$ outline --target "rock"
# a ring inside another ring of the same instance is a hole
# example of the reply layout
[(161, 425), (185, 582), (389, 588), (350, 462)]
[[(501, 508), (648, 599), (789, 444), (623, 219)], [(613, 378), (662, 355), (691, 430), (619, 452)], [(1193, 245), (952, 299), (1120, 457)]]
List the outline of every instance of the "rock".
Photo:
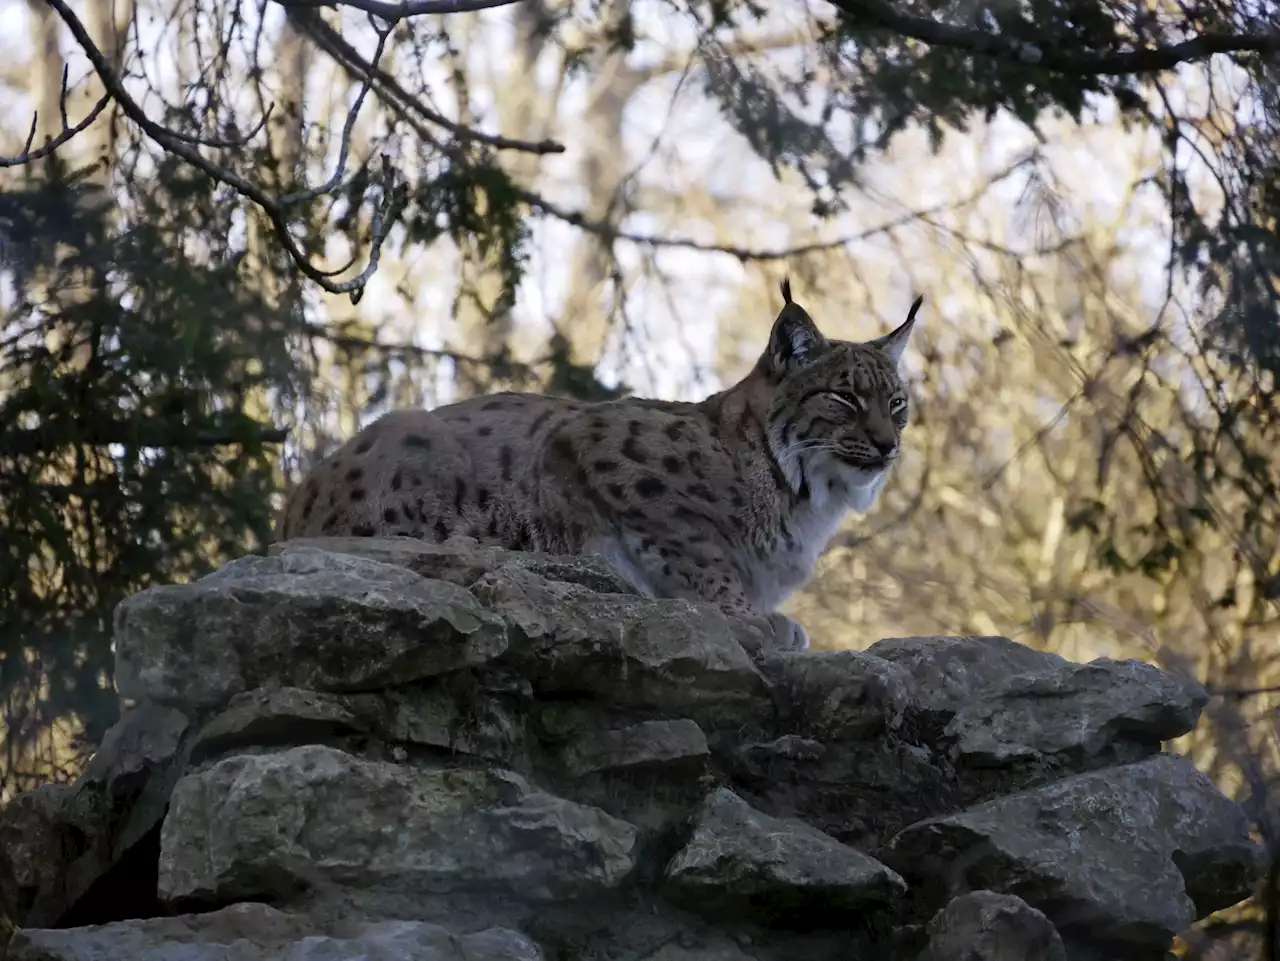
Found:
[(933, 815), (955, 809), (953, 783), (926, 746), (914, 744), (891, 732), (866, 739), (830, 744), (789, 734), (771, 741), (751, 741), (719, 757), (731, 777), (734, 789), (753, 805), (781, 817), (796, 817), (856, 848), (872, 852), (906, 826)]
[(1136, 760), (1159, 751), (1162, 742), (1192, 731), (1209, 696), (1202, 686), (1136, 660), (1098, 659), (1086, 665), (1072, 663), (1057, 655), (1039, 652), (1002, 637), (886, 638), (867, 650), (906, 669), (918, 683), (917, 703), (936, 716), (958, 757), (971, 765), (990, 766), (1049, 758), (1087, 770), (1093, 760)]
[(380, 697), (382, 713), (376, 729), (389, 740), (432, 747), (524, 766), (526, 745), (524, 709), (531, 696), (526, 684), (520, 689), (502, 689), (487, 672), (478, 677), (458, 674), (436, 681), (389, 690)]
[(736, 637), (730, 620), (713, 606), (677, 600), (652, 600), (616, 594), (597, 594), (579, 586), (560, 583), (509, 567), (481, 578), (473, 587), (476, 596), (507, 620), (513, 645), (507, 659), (531, 682), (535, 691), (553, 696), (588, 695), (615, 707), (648, 708), (697, 720), (729, 721), (756, 720), (768, 702), (764, 680)]
[(1010, 678), (1043, 672), (1049, 666), (1070, 663), (1058, 655), (1039, 651), (1003, 637), (993, 636), (886, 637), (867, 648), (866, 653), (894, 663), (906, 670), (918, 683), (916, 698), (922, 708), (952, 716), (963, 706), (1007, 685)]
[(462, 936), (457, 941), (463, 961), (541, 961), (541, 954), (536, 944), (523, 934), (509, 929), (495, 927)]
[(386, 741), (425, 746), (508, 761), (523, 757), (524, 745), (523, 720), (513, 713), (486, 679), (460, 674), (443, 679), (398, 687), (379, 693), (337, 695), (291, 688), (260, 688), (237, 695), (199, 731), (190, 755), (193, 764), (256, 746), (278, 747), (331, 742), (346, 735), (369, 735)]
[(47, 784), (19, 794), (0, 810), (0, 913), (19, 925), (27, 923), (32, 907), (43, 892), (46, 899), (60, 891), (62, 878), (66, 871), (68, 860), (66, 813), (67, 802), (72, 790), (71, 785)]
[(427, 579), (404, 569), (349, 555), (300, 549), (272, 557), (247, 556), (190, 585), (152, 587), (121, 602), (115, 613), (116, 679), (120, 693), (201, 710), (221, 706), (236, 694), (259, 687), (284, 685), (320, 691), (361, 691), (407, 683), (491, 660), (507, 650), (506, 630), (500, 620), (482, 608), (468, 590), (446, 582)]
[(687, 944), (669, 941), (660, 944), (652, 954), (646, 954), (645, 961), (758, 961), (756, 956), (748, 953), (725, 937), (710, 934), (700, 937), (690, 937)]
[(592, 555), (566, 556), (503, 550), (493, 547), (482, 547), (472, 538), (453, 538), (441, 544), (432, 544), (417, 538), (403, 537), (360, 538), (356, 537), (318, 537), (296, 539), (269, 545), (268, 556), (284, 555), (300, 551), (315, 550), (353, 555), (405, 568), (428, 578), (442, 580), (469, 587), (487, 572), (507, 567), (524, 570), (551, 580), (577, 584), (601, 593), (636, 594), (634, 590), (603, 558)]
[(10, 944), (8, 961), (275, 961), (502, 961), (542, 961), (536, 945), (521, 933), (503, 929), (490, 929), (458, 937), (437, 924), (408, 921), (346, 922), (286, 913), (263, 904), (245, 902), (210, 913), (118, 922), (99, 926), (52, 930), (32, 929), (18, 931)]
[(635, 865), (636, 829), (598, 810), (549, 795), (512, 772), (474, 768), (423, 769), (366, 761), (330, 747), (310, 745), (275, 753), (230, 757), (181, 780), (162, 831), (158, 889), (163, 900), (173, 903), (251, 899), (287, 900), (305, 888), (327, 883), (417, 893), (441, 889), (503, 889), (530, 901), (552, 900), (617, 887)]
[(84, 800), (89, 794), (103, 799), (102, 815), (112, 823), (110, 847), (113, 859), (118, 857), (162, 821), (171, 793), (183, 769), (190, 722), (186, 714), (175, 708), (143, 701), (131, 710), (107, 732), (102, 743), (87, 763), (75, 785), (77, 800)]
[(890, 903), (905, 892), (906, 885), (900, 876), (884, 865), (796, 819), (772, 818), (755, 810), (733, 792), (721, 787), (707, 796), (696, 816), (692, 837), (666, 866), (663, 885), (670, 899), (709, 915), (799, 926), (832, 927), (832, 915)]
[[(128, 862), (132, 851), (159, 826), (183, 766), (189, 721), (184, 714), (171, 708), (144, 702), (128, 712), (111, 728), (72, 786), (48, 786), (19, 796), (0, 813), (0, 908), (19, 925), (41, 926), (57, 924), (74, 908), (87, 912), (146, 909), (154, 902), (154, 890), (148, 888), (150, 877)], [(83, 903), (93, 890), (97, 890), (97, 905)]]
[(1160, 755), (1142, 762), (1075, 776), (908, 827), (889, 842), (886, 860), (929, 891), (934, 902), (956, 891), (985, 888), (1017, 896), (1046, 914), (1070, 946), (1074, 941), (1130, 959), (1161, 958), (1173, 936), (1196, 920), (1246, 897), (1261, 870), (1260, 849), (1249, 837), (1249, 825), (1241, 809), (1222, 795), (1188, 760), (1175, 755)]
[(582, 775), (593, 772), (649, 766), (667, 766), (674, 763), (685, 762), (700, 766), (710, 757), (705, 735), (695, 722), (685, 719), (668, 721), (650, 721), (620, 729), (601, 731), (593, 735), (582, 735), (565, 748), (566, 766), (573, 775)]
[(927, 931), (929, 942), (918, 961), (1067, 961), (1066, 951), (1060, 935), (1045, 915), (1017, 897), (985, 891), (976, 891), (953, 900), (930, 921)]
[(0, 944), (19, 921), (18, 959), (149, 958), (153, 961), (386, 958), (438, 961), (536, 961), (539, 950), (573, 961), (841, 961), (852, 957), (896, 961), (1154, 961), (1193, 920), (1246, 896), (1261, 866), (1243, 812), (1183, 759), (1158, 754), (1161, 742), (1192, 727), (1204, 703), (1203, 689), (1140, 662), (1100, 660), (1084, 666), (998, 638), (892, 638), (865, 652), (782, 652), (771, 619), (727, 617), (713, 605), (639, 597), (601, 560), (504, 551), (458, 537), (438, 546), (411, 539), (346, 538), (283, 543), (187, 586), (150, 589), (120, 604), (116, 616), (121, 691), (140, 698), (73, 786), (32, 791), (0, 811)]
[(778, 653), (764, 657), (759, 664), (772, 685), (779, 712), (789, 732), (831, 741), (867, 738), (900, 727), (905, 710), (912, 702), (915, 684), (905, 669), (882, 659), (863, 652), (843, 651)]
[(192, 747), (191, 762), (197, 764), (212, 756), (242, 747), (257, 745), (271, 746), (290, 743), (308, 743), (311, 738), (323, 738), (338, 733), (369, 732), (371, 725), (350, 708), (348, 698), (290, 687), (261, 688), (235, 695), (223, 710), (204, 725), (197, 734)]

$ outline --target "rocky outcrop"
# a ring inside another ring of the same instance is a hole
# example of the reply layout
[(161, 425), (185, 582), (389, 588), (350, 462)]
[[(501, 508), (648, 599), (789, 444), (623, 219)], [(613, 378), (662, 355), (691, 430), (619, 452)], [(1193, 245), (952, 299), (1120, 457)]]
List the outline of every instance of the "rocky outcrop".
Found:
[(273, 546), (270, 556), (244, 558), (191, 585), (150, 588), (120, 605), (114, 621), (119, 691), (135, 702), (75, 784), (22, 794), (0, 812), (0, 910), (20, 926), (8, 949), (13, 961), (130, 957), (570, 961), (787, 961), (873, 957), (887, 961), (1162, 960), (1174, 933), (1251, 893), (1262, 857), (1241, 810), (1163, 742), (1192, 730), (1208, 697), (1200, 686), (1142, 663), (1102, 659), (1081, 665), (995, 637), (892, 638), (861, 652), (780, 652), (759, 620), (736, 620), (707, 605), (636, 597), (601, 561), (506, 552), (461, 541), (435, 546), (407, 539), (319, 539)]

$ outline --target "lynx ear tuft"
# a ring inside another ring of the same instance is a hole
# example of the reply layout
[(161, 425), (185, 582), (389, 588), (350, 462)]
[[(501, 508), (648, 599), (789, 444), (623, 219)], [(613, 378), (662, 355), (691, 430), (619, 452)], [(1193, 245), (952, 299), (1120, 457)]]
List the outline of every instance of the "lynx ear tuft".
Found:
[(807, 312), (792, 300), (789, 279), (784, 279), (781, 287), (785, 303), (773, 326), (768, 349), (766, 365), (777, 377), (808, 363), (826, 342)]
[(888, 334), (867, 343), (882, 351), (894, 364), (899, 363), (908, 341), (918, 313), (924, 299), (921, 295), (912, 304), (905, 322), (895, 330)]

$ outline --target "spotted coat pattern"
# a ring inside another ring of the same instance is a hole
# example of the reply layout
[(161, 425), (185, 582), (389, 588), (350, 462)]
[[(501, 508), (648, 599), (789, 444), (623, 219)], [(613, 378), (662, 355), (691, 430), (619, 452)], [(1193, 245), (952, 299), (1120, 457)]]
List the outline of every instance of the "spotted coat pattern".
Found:
[[(921, 302), (917, 299), (905, 323), (884, 337), (863, 344), (826, 339), (783, 283), (784, 304), (761, 358), (743, 381), (696, 404), (633, 398), (591, 404), (524, 392), (487, 395), (434, 410), (394, 410), (369, 426), (321, 462), (291, 495), (283, 514), (278, 537), (405, 535), (440, 542), (458, 534), (510, 549), (603, 555), (643, 595), (711, 601), (733, 615), (766, 616), (805, 580), (847, 510), (869, 510), (898, 454), (909, 404), (897, 367)], [(790, 647), (808, 644), (803, 628), (787, 620)]]

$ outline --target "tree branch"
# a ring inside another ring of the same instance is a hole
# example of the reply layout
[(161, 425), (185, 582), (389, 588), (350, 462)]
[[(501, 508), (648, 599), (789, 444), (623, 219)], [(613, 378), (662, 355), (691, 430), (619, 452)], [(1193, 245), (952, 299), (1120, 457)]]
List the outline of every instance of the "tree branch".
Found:
[[(45, 453), (76, 446), (103, 447), (114, 445), (190, 449), (244, 444), (247, 438), (243, 432), (226, 429), (185, 431), (178, 427), (161, 427), (148, 434), (146, 429), (138, 431), (138, 425), (123, 423), (82, 425), (80, 431), (74, 433), (58, 430), (64, 425), (60, 423), (32, 429), (6, 431), (0, 439), (0, 454), (7, 458)], [(264, 443), (283, 443), (288, 437), (288, 431), (281, 428), (260, 427), (254, 438)]]
[[(355, 276), (340, 282), (332, 278), (351, 269), (352, 263), (336, 269), (317, 268), (292, 234), (289, 211), (294, 206), (346, 188), (346, 170), (355, 120), (376, 78), (387, 75), (377, 67), (395, 21), (405, 17), (501, 5), (497, 0), (424, 0), (420, 2), (392, 3), (385, 0), (334, 0), (369, 12), (371, 23), (376, 15), (391, 23), (374, 26), (379, 41), (372, 59), (364, 62), (366, 70), (357, 78), (362, 85), (344, 123), (338, 159), (331, 177), (316, 187), (304, 187), (283, 196), (272, 196), (253, 182), (207, 158), (198, 147), (237, 147), (264, 127), (270, 109), (246, 137), (223, 143), (207, 143), (150, 119), (132, 96), (66, 0), (45, 0), (62, 20), (96, 71), (106, 91), (101, 101), (81, 123), (69, 128), (64, 120), (62, 133), (41, 150), (31, 151), (35, 125), (21, 154), (14, 158), (0, 158), (0, 166), (15, 166), (48, 154), (89, 125), (111, 100), (153, 142), (215, 180), (234, 189), (263, 210), (290, 259), (304, 275), (331, 294), (348, 293), (356, 302), (379, 263), (383, 245), (407, 198), (396, 171), (385, 156), (380, 175), (371, 179), (361, 200), (372, 205), (368, 258), (365, 267)], [(460, 138), (475, 140), (499, 149), (519, 149), (541, 154), (563, 152), (564, 146), (548, 141), (536, 145), (478, 133), (438, 116), (432, 118)], [(291, 15), (304, 21), (320, 22), (317, 15), (305, 16), (304, 9), (330, 4), (316, 0), (276, 0), (287, 8), (298, 8)], [(356, 53), (332, 28), (330, 40), (352, 56)]]
[[(46, 0), (62, 20), (93, 66), (108, 94), (145, 135), (166, 151), (179, 157), (212, 178), (230, 187), (259, 206), (270, 220), (278, 237), (289, 255), (306, 276), (331, 293), (349, 293), (357, 299), (369, 277), (376, 271), (383, 243), (403, 204), (403, 191), (394, 183), (394, 171), (387, 168), (385, 182), (369, 185), (381, 197), (375, 197), (372, 219), (372, 235), (368, 264), (357, 276), (346, 281), (336, 282), (330, 279), (336, 271), (326, 271), (314, 266), (291, 234), (283, 203), (249, 181), (204, 157), (189, 139), (152, 120), (126, 90), (104, 55), (97, 47), (83, 24), (64, 0)], [(366, 77), (364, 86), (352, 109), (356, 111), (365, 98), (371, 78)], [(388, 35), (388, 30), (379, 30), (379, 56)], [(348, 123), (346, 133), (353, 124)]]
[(522, 0), (406, 0), (402, 2), (391, 2), (387, 0), (273, 0), (279, 5), (291, 8), (313, 8), (349, 6), (369, 13), (391, 23), (414, 17), (426, 15), (445, 15), (497, 8), (518, 3)]
[(830, 0), (852, 25), (881, 27), (932, 46), (945, 47), (1016, 62), (1061, 74), (1088, 76), (1153, 73), (1169, 70), (1181, 63), (1202, 60), (1219, 53), (1248, 52), (1271, 54), (1280, 53), (1280, 33), (1254, 35), (1204, 34), (1181, 43), (1089, 55), (1059, 53), (1050, 48), (1053, 38), (1047, 37), (1042, 45), (899, 12), (886, 0)]
[[(479, 143), (499, 149), (520, 151), (542, 155), (564, 153), (565, 146), (549, 139), (536, 143), (478, 131), (450, 119), (429, 108), (391, 76), (364, 57), (335, 29), (306, 8), (321, 5), (311, 0), (285, 0), (282, 5), (291, 10), (290, 16), (297, 27), (355, 77), (373, 76), (375, 90), (385, 103), (393, 106), (387, 95), (412, 103), (414, 110), (425, 120), (446, 130), (461, 140)], [(436, 144), (436, 138), (428, 135), (423, 139)]]
[(31, 127), (21, 152), (13, 157), (0, 157), (0, 168), (20, 166), (51, 155), (59, 148), (93, 123), (111, 101), (110, 93), (105, 93), (82, 120), (74, 126), (68, 126), (66, 104), (68, 93), (68, 67), (64, 65), (61, 79), (60, 106), (62, 128), (58, 135), (50, 139), (40, 148), (31, 150), (38, 128), (39, 112), (33, 112)]
[[(752, 248), (729, 244), (706, 243), (688, 238), (675, 238), (641, 234), (620, 229), (609, 223), (591, 218), (584, 212), (565, 208), (530, 190), (517, 186), (514, 193), (532, 208), (593, 234), (605, 241), (621, 240), (644, 246), (726, 254), (744, 262), (782, 261), (793, 257), (839, 248), (904, 225), (922, 215), (940, 212), (952, 205), (940, 205), (925, 211), (914, 211), (874, 227), (828, 240), (770, 249)], [(385, 105), (420, 136), (432, 143), (436, 141), (422, 120), (435, 121), (436, 115), (394, 78), (372, 65), (326, 24), (313, 22), (316, 18), (306, 15), (299, 24), (353, 76), (361, 76), (370, 71), (375, 78), (374, 89)]]

